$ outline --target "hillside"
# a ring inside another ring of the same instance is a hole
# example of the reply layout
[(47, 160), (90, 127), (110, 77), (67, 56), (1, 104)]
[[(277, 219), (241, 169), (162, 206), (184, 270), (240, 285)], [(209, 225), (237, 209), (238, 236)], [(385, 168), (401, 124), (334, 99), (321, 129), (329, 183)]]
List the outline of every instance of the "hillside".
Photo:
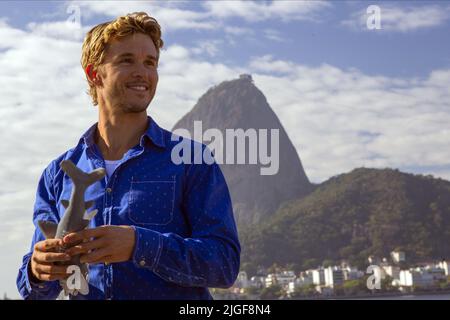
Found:
[(257, 225), (241, 229), (241, 239), (243, 247), (242, 266), (251, 272), (258, 265), (269, 266), (275, 263), (280, 265), (293, 264), (297, 270), (315, 267), (326, 260), (337, 262), (343, 259), (360, 266), (364, 265), (369, 254), (387, 258), (393, 249), (403, 249), (410, 260), (450, 257), (450, 182), (428, 176), (409, 174), (390, 169), (372, 169), (360, 168), (332, 178), (319, 185), (314, 192), (304, 198), (288, 202), (269, 219)]

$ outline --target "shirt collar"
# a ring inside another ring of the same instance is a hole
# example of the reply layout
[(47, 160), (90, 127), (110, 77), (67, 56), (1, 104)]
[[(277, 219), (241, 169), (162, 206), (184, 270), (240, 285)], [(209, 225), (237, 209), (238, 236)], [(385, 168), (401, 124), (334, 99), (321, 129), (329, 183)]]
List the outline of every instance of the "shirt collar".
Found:
[[(160, 147), (165, 148), (166, 146), (163, 135), (163, 129), (159, 127), (157, 123), (149, 116), (147, 116), (148, 126), (146, 132), (141, 136), (140, 141), (140, 145), (144, 147), (145, 141), (145, 136), (152, 141), (155, 145)], [(83, 142), (86, 146), (88, 148), (95, 144), (95, 133), (97, 128), (98, 122), (97, 122), (88, 129), (81, 137), (79, 142)]]
[(163, 129), (154, 121), (154, 119), (149, 116), (147, 116), (148, 122), (148, 127), (146, 131), (143, 136), (142, 136), (140, 141), (142, 146), (143, 144), (143, 137), (147, 136), (154, 144), (162, 148), (165, 148), (166, 146), (163, 133)]

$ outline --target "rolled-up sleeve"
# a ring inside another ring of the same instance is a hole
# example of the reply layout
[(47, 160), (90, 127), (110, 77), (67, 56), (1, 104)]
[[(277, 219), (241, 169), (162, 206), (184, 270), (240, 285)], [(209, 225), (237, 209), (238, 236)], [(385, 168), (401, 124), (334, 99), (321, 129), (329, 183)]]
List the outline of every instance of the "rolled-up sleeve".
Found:
[(192, 164), (187, 167), (185, 177), (185, 186), (183, 200), (183, 208), (192, 230), (190, 237), (182, 237), (175, 233), (163, 233), (140, 227), (135, 226), (136, 242), (132, 258), (135, 264), (140, 267), (149, 269), (164, 279), (182, 286), (217, 287), (226, 288), (232, 286), (239, 271), (241, 250), (229, 192), (225, 179), (218, 164), (214, 162), (213, 164)]

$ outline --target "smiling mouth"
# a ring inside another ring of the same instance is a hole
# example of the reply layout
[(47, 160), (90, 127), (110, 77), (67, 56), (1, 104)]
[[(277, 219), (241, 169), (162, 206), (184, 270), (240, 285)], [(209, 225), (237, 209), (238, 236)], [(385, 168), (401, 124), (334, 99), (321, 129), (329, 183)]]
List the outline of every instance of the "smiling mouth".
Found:
[(133, 85), (126, 85), (127, 88), (134, 91), (139, 92), (144, 92), (148, 91), (148, 86), (143, 84), (135, 84)]

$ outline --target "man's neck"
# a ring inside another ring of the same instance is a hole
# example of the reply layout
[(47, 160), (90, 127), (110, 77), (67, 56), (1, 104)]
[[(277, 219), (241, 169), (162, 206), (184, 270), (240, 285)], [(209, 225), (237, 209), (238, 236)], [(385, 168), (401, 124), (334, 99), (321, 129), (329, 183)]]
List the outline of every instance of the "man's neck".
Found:
[(99, 118), (95, 140), (105, 160), (120, 160), (127, 151), (139, 143), (141, 137), (147, 129), (148, 122), (146, 111), (139, 113), (115, 114), (103, 112), (99, 108)]

